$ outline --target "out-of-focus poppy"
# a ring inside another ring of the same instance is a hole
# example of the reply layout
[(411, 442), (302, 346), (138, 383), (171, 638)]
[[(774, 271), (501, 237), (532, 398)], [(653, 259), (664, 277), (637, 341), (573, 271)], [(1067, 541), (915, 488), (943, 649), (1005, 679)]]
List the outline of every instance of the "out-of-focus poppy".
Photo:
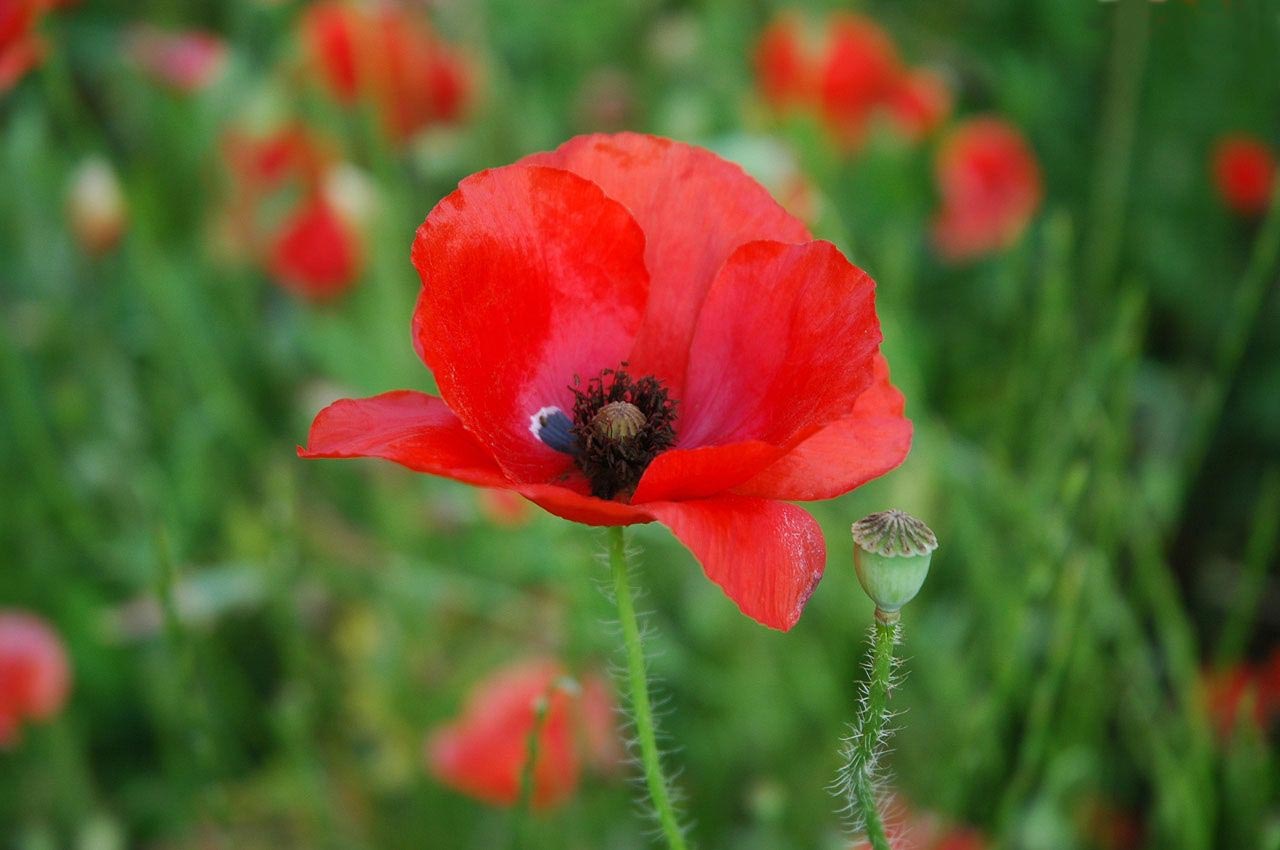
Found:
[(170, 32), (148, 24), (137, 24), (127, 35), (125, 45), (126, 55), (137, 68), (152, 79), (179, 92), (192, 93), (203, 89), (215, 82), (225, 67), (228, 49), (225, 41), (213, 34), (198, 31)]
[(808, 109), (819, 116), (838, 144), (847, 150), (857, 150), (874, 118), (884, 114), (905, 139), (917, 142), (944, 120), (950, 109), (950, 93), (943, 79), (930, 71), (905, 69), (892, 38), (875, 21), (860, 15), (839, 12), (826, 20), (818, 37), (810, 39), (804, 20), (793, 14), (783, 14), (765, 29), (756, 46), (755, 59), (758, 86), (764, 101), (781, 114)]
[(1257, 138), (1243, 134), (1234, 134), (1222, 138), (1215, 147), (1212, 168), (1215, 186), (1224, 203), (1232, 210), (1241, 216), (1254, 216), (1265, 212), (1270, 202), (1276, 171), (1275, 155), (1269, 146)]
[(67, 697), (71, 682), (71, 672), (62, 642), (54, 630), (42, 620), (28, 613), (3, 609), (0, 613), (0, 747), (15, 743), (22, 722), (48, 719), (61, 709)]
[(825, 568), (825, 542), (814, 518), (789, 502), (837, 497), (899, 465), (910, 447), (911, 427), (882, 355), (873, 281), (829, 243), (817, 240), (739, 168), (700, 148), (640, 134), (577, 137), (556, 150), (474, 175), (436, 206), (418, 232), (412, 255), (424, 283), (412, 323), (416, 349), (436, 378), (441, 397), (405, 390), (335, 403), (317, 415), (302, 458), (373, 456), (476, 485), (512, 489), (562, 518), (597, 526), (662, 522), (694, 553), (706, 573), (748, 616), (779, 630), (794, 626)]
[(44, 0), (0, 0), (0, 95), (14, 86), (27, 72), (39, 64), (45, 53), (45, 45), (38, 32), (37, 27), (47, 8)]
[(940, 74), (924, 69), (915, 69), (901, 76), (891, 90), (888, 101), (889, 115), (899, 133), (909, 140), (920, 141), (942, 125), (950, 113), (952, 105), (950, 88)]
[(1241, 722), (1251, 723), (1259, 732), (1266, 733), (1273, 722), (1280, 718), (1280, 649), (1275, 649), (1265, 661), (1258, 663), (1243, 662), (1217, 670), (1206, 671), (1201, 677), (1201, 689), (1209, 717), (1219, 734), (1226, 739)]
[(761, 35), (756, 48), (755, 59), (758, 86), (766, 102), (776, 110), (785, 111), (804, 104), (812, 97), (814, 84), (811, 62), (806, 50), (802, 21), (793, 14), (784, 14), (768, 25)]
[(94, 157), (83, 162), (72, 172), (67, 191), (67, 214), (73, 235), (85, 251), (92, 255), (101, 255), (114, 248), (124, 233), (128, 222), (124, 195), (114, 168), (105, 159)]
[(874, 22), (865, 17), (844, 13), (833, 16), (829, 24), (826, 47), (819, 65), (818, 86), (822, 112), (829, 127), (846, 146), (855, 147), (861, 142), (869, 122), (876, 110), (889, 102), (902, 71), (896, 48), (888, 34)]
[(301, 204), (284, 222), (274, 240), (270, 250), (269, 269), (274, 279), (284, 287), (311, 300), (321, 301), (332, 299), (346, 290), (357, 279), (360, 263), (360, 249), (358, 237), (351, 226), (324, 197), (318, 195)]
[(1040, 168), (1032, 151), (1018, 129), (997, 117), (979, 117), (957, 126), (945, 139), (937, 155), (935, 173), (942, 206), (935, 219), (933, 233), (935, 243), (943, 258), (958, 262), (1007, 248), (1019, 239), (1039, 206), (1042, 196)]
[(530, 738), (537, 729), (537, 754), (532, 773), (532, 805), (544, 809), (564, 802), (576, 789), (584, 765), (611, 770), (617, 763), (620, 753), (612, 696), (607, 682), (595, 676), (585, 678), (581, 685), (566, 678), (566, 670), (557, 662), (546, 658), (521, 662), (496, 672), (470, 692), (459, 719), (432, 732), (425, 747), (428, 768), (440, 781), (461, 792), (493, 804), (510, 806), (519, 800), (522, 779), (528, 759)]
[(288, 123), (265, 133), (252, 133), (239, 129), (230, 130), (222, 137), (222, 151), (237, 192), (254, 195), (276, 188), (292, 177), (299, 177), (307, 186), (315, 186), (331, 157), (324, 144), (300, 124)]
[(471, 91), (469, 69), (453, 47), (437, 36), (423, 19), (403, 8), (390, 5), (364, 7), (337, 0), (313, 5), (305, 13), (302, 25), (303, 41), (317, 73), (334, 98), (349, 105), (365, 97), (375, 105), (391, 138), (401, 141), (433, 124), (458, 120)]

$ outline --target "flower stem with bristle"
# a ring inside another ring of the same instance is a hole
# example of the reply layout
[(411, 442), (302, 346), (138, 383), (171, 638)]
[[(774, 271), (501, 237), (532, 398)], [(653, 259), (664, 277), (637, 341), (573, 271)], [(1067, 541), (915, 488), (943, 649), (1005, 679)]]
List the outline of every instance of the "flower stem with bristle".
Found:
[(686, 850), (687, 846), (671, 800), (668, 782), (663, 770), (658, 749), (645, 665), (645, 660), (629, 577), (623, 529), (619, 527), (609, 528), (609, 558), (612, 572), (614, 593), (627, 659), (628, 690), (646, 785), (662, 832), (670, 850)]
[(888, 716), (888, 700), (893, 683), (894, 647), (900, 638), (900, 625), (896, 613), (888, 614), (877, 609), (876, 620), (871, 633), (872, 654), (869, 679), (865, 687), (858, 718), (845, 752), (847, 761), (842, 771), (842, 779), (848, 798), (849, 808), (874, 850), (891, 850), (878, 806), (875, 782), (876, 764), (886, 735), (885, 722)]

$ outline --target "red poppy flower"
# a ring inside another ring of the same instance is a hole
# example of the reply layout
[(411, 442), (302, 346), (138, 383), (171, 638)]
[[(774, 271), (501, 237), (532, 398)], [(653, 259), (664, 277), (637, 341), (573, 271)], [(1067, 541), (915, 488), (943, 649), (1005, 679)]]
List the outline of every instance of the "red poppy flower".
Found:
[(888, 108), (890, 116), (899, 132), (910, 141), (920, 141), (937, 128), (945, 121), (951, 110), (951, 93), (946, 81), (936, 73), (922, 68), (909, 72), (901, 77), (894, 86), (889, 96)]
[(126, 52), (133, 64), (151, 78), (180, 92), (191, 93), (206, 88), (216, 80), (226, 65), (227, 44), (215, 35), (199, 31), (169, 32), (147, 24), (134, 26), (126, 41)]
[(240, 130), (229, 131), (222, 139), (222, 150), (237, 191), (247, 195), (256, 195), (263, 191), (277, 188), (292, 177), (300, 177), (307, 186), (316, 186), (331, 157), (326, 144), (300, 124), (286, 124), (267, 133), (255, 134)]
[(1228, 207), (1240, 215), (1253, 216), (1265, 212), (1270, 202), (1276, 167), (1275, 158), (1270, 147), (1256, 138), (1241, 133), (1222, 138), (1216, 146), (1213, 159), (1213, 173), (1217, 190)]
[(537, 723), (537, 701), (546, 700), (546, 710), (538, 734), (537, 758), (533, 770), (533, 805), (543, 809), (565, 801), (576, 789), (584, 762), (612, 769), (620, 755), (612, 698), (608, 685), (597, 677), (587, 677), (581, 686), (565, 681), (565, 669), (555, 661), (542, 659), (522, 662), (497, 672), (472, 690), (458, 720), (431, 733), (426, 746), (427, 768), (444, 784), (489, 803), (513, 805), (519, 798), (523, 773), (528, 757), (528, 741)]
[(375, 103), (390, 136), (400, 141), (434, 123), (457, 120), (469, 93), (470, 83), (466, 67), (451, 47), (435, 35), (423, 20), (398, 7), (385, 5), (370, 9), (343, 2), (321, 2), (309, 8), (303, 19), (303, 40), (315, 66), (334, 98), (349, 104), (363, 97)]
[(316, 416), (303, 457), (384, 457), (418, 471), (516, 491), (557, 516), (592, 525), (665, 524), (697, 557), (706, 573), (748, 616), (778, 629), (794, 625), (825, 567), (824, 539), (812, 516), (783, 500), (820, 500), (843, 494), (899, 465), (909, 449), (911, 428), (881, 355), (872, 280), (829, 243), (816, 240), (739, 168), (702, 149), (639, 134), (576, 137), (557, 150), (474, 175), (435, 207), (417, 233), (412, 257), (424, 282), (413, 321), (415, 347), (436, 378), (441, 397), (406, 391), (335, 403)]
[(359, 274), (360, 252), (357, 234), (336, 210), (323, 197), (317, 196), (299, 206), (283, 225), (271, 247), (269, 263), (271, 274), (284, 287), (313, 300), (327, 300), (345, 292)]
[(39, 64), (44, 55), (45, 46), (37, 31), (37, 26), (46, 9), (43, 0), (0, 0), (0, 95), (12, 88), (25, 73)]
[(802, 20), (790, 14), (781, 16), (766, 28), (758, 43), (755, 58), (758, 85), (765, 101), (778, 112), (810, 106), (821, 118), (837, 142), (848, 150), (859, 147), (873, 118), (885, 112), (906, 139), (917, 142), (944, 120), (950, 109), (950, 93), (944, 81), (931, 71), (904, 71), (893, 40), (880, 26), (866, 17), (840, 12), (827, 20), (821, 43), (809, 43)]
[(8, 745), (16, 740), (19, 727), (24, 720), (40, 720), (48, 718), (60, 710), (66, 699), (70, 686), (70, 670), (64, 649), (56, 633), (43, 621), (27, 613), (10, 610), (0, 612), (0, 745)]
[(870, 119), (877, 108), (888, 101), (896, 86), (901, 70), (896, 48), (888, 34), (870, 19), (852, 14), (837, 14), (830, 22), (826, 50), (820, 63), (819, 94), (823, 114), (831, 130), (847, 145), (853, 147), (860, 143)]
[(945, 140), (938, 153), (935, 170), (942, 206), (934, 222), (934, 241), (943, 258), (953, 261), (962, 261), (1009, 247), (1019, 239), (1043, 198), (1040, 171), (1033, 153), (1018, 129), (998, 118), (985, 117), (970, 120), (956, 127)]
[(761, 35), (755, 52), (755, 62), (758, 84), (765, 101), (776, 110), (783, 111), (806, 102), (812, 95), (813, 84), (809, 58), (806, 54), (802, 22), (793, 15), (783, 15), (768, 26)]

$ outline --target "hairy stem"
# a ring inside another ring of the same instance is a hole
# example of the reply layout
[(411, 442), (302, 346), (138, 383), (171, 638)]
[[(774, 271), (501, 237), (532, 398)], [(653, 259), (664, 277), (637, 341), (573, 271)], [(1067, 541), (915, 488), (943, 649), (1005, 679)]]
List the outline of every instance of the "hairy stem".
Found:
[(613, 580), (613, 588), (627, 659), (628, 689), (646, 784), (663, 834), (670, 850), (686, 850), (687, 846), (671, 801), (668, 783), (663, 771), (658, 750), (642, 645), (629, 577), (623, 529), (619, 527), (609, 528), (609, 556)]
[(874, 787), (874, 772), (884, 731), (893, 673), (893, 649), (899, 638), (900, 628), (896, 620), (878, 611), (871, 635), (872, 653), (870, 676), (847, 753), (849, 760), (845, 769), (850, 797), (850, 807), (860, 821), (873, 850), (891, 850), (877, 805)]

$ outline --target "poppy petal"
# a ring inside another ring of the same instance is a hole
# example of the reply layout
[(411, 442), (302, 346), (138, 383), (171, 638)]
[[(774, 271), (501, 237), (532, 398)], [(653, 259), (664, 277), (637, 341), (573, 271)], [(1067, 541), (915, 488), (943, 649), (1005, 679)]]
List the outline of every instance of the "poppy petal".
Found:
[(645, 510), (645, 506), (634, 506), (621, 502), (602, 499), (579, 492), (564, 486), (552, 484), (525, 484), (512, 487), (518, 492), (553, 515), (575, 522), (593, 526), (621, 526), (651, 522), (655, 519)]
[(912, 424), (904, 415), (903, 395), (890, 383), (887, 364), (882, 356), (876, 355), (876, 382), (859, 397), (851, 414), (824, 427), (743, 485), (733, 488), (733, 492), (740, 495), (803, 501), (836, 498), (897, 467), (908, 455), (912, 437)]
[(344, 399), (331, 404), (317, 414), (310, 431), (307, 448), (298, 447), (298, 456), (305, 458), (338, 458), (375, 457), (393, 461), (416, 471), (448, 477), (468, 483), (489, 486), (506, 486), (506, 479), (490, 454), (462, 425), (441, 399), (419, 392), (399, 390), (364, 399)]
[(543, 482), (570, 468), (570, 457), (541, 443), (530, 431), (530, 418), (548, 405), (571, 410), (573, 397), (569, 387), (576, 377), (586, 380), (626, 360), (645, 309), (649, 285), (644, 263), (645, 236), (627, 210), (589, 181), (563, 170), (519, 165), (484, 171), (467, 179), (435, 207), (417, 233), (412, 257), (424, 283), (414, 317), (415, 346), (436, 378), (442, 397), (470, 432), (482, 440), (508, 475), (522, 482)]
[(758, 441), (748, 441), (721, 446), (705, 446), (689, 449), (672, 449), (656, 457), (646, 470), (632, 498), (632, 503), (639, 504), (653, 501), (707, 498), (721, 494), (747, 481), (786, 453), (786, 448)]
[(741, 246), (725, 263), (708, 294), (692, 341), (678, 446), (682, 449), (754, 440), (785, 446), (849, 412), (857, 396), (871, 384), (875, 355), (882, 337), (874, 305), (874, 282), (827, 241), (794, 244), (761, 241)]
[(825, 545), (819, 524), (803, 509), (783, 502), (755, 498), (723, 497), (685, 502), (663, 502), (644, 506), (694, 554), (708, 578), (718, 585), (744, 614), (766, 626), (785, 631), (795, 625), (825, 569)]
[(681, 397), (689, 346), (701, 304), (719, 269), (734, 250), (748, 241), (763, 239), (802, 242), (811, 238), (804, 224), (784, 210), (765, 189), (738, 166), (700, 148), (640, 133), (578, 136), (552, 152), (532, 155), (522, 162), (564, 168), (592, 181), (629, 209), (646, 234), (645, 256), (652, 284), (648, 312), (631, 357), (632, 369), (639, 374), (652, 374), (665, 381), (676, 397)]

